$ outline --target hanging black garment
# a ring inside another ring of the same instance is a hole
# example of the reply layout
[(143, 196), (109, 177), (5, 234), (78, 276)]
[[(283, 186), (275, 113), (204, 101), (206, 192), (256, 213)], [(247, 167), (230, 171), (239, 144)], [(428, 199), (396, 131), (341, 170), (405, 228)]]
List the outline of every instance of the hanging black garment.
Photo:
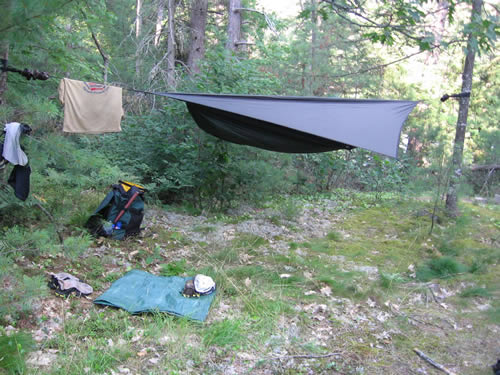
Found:
[(4, 142), (0, 143), (0, 170), (4, 168), (7, 163), (8, 163), (2, 155), (3, 153), (3, 143)]
[(29, 195), (30, 187), (30, 179), (31, 169), (29, 165), (23, 166), (19, 165), (15, 165), (12, 171), (8, 180), (9, 185), (13, 187), (15, 195), (19, 200), (25, 201)]

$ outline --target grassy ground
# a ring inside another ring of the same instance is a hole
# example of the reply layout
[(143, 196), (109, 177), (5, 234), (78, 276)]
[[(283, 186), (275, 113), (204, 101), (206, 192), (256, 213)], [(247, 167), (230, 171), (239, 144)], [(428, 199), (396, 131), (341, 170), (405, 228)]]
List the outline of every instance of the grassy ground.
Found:
[(141, 237), (120, 242), (96, 242), (80, 257), (70, 260), (63, 256), (39, 256), (35, 264), (24, 261), (17, 264), (33, 275), (46, 271), (65, 271), (79, 276), (95, 288), (94, 299), (129, 269), (142, 269), (158, 275), (191, 275), (202, 273), (212, 276), (219, 287), (206, 323), (201, 324), (159, 313), (134, 316), (120, 310), (95, 306), (90, 299), (59, 299), (50, 295), (42, 300), (33, 314), (17, 321), (13, 331), (32, 331), (37, 345), (29, 356), (27, 374), (380, 374), (436, 374), (441, 373), (416, 355), (413, 348), (418, 348), (439, 363), (460, 374), (487, 374), (500, 355), (498, 340), (500, 332), (500, 256), (499, 240), (500, 214), (498, 207), (463, 204), (461, 218), (454, 222), (441, 216), (430, 235), (430, 205), (424, 201), (391, 196), (375, 202), (370, 195), (343, 194), (302, 201), (275, 202), (231, 215), (198, 217), (151, 208), (144, 222), (146, 228)]

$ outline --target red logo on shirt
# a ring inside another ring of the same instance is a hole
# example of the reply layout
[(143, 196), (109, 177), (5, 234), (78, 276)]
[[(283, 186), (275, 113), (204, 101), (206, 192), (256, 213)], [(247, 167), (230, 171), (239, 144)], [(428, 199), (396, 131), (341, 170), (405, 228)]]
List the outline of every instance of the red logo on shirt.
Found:
[(84, 82), (84, 87), (83, 87), (86, 92), (94, 94), (100, 94), (106, 92), (108, 89), (110, 87), (103, 84), (102, 84), (90, 82)]

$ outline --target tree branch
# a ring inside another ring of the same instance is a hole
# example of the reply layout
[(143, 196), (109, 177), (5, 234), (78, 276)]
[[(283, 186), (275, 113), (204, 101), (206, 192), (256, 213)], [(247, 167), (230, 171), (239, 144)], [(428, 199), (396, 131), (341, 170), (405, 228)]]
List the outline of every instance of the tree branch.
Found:
[(259, 11), (255, 9), (247, 8), (234, 8), (234, 11), (246, 11), (255, 12), (260, 14), (264, 16), (266, 22), (271, 31), (275, 34), (277, 34), (277, 31), (274, 22), (269, 18), (265, 12)]
[(415, 353), (420, 357), (429, 363), (436, 368), (444, 372), (449, 375), (456, 375), (455, 373), (447, 369), (447, 368), (440, 364), (436, 362), (432, 359), (416, 348), (414, 348)]
[[(27, 18), (23, 20), (23, 23), (26, 23), (34, 19), (41, 17), (45, 15), (53, 12), (56, 10), (61, 8), (74, 1), (75, 0), (68, 0), (67, 2), (56, 8), (52, 9), (49, 11), (41, 13), (31, 17)], [(0, 33), (1, 33), (10, 29), (14, 27), (19, 26), (19, 23), (15, 23), (17, 24), (12, 24), (0, 29)]]
[(342, 353), (341, 353), (333, 352), (335, 353), (330, 353), (322, 355), (309, 355), (305, 354), (299, 355), (293, 355), (283, 356), (269, 357), (263, 359), (265, 360), (289, 359), (304, 358), (326, 358), (334, 356), (342, 356)]
[[(100, 54), (103, 59), (104, 66), (104, 70), (103, 75), (104, 83), (107, 84), (107, 75), (108, 71), (109, 59), (107, 55), (104, 52), (92, 28), (88, 23), (87, 25), (88, 28), (91, 33), (92, 38)], [(85, 12), (81, 9), (80, 10), (84, 18), (87, 19)]]
[[(402, 35), (403, 35), (409, 39), (419, 42), (422, 40), (423, 36), (416, 36), (412, 35), (405, 31), (409, 27), (406, 25), (391, 25), (392, 18), (392, 14), (388, 23), (384, 24), (380, 24), (373, 20), (349, 7), (342, 6), (336, 3), (332, 0), (320, 0), (325, 3), (330, 4), (333, 10), (339, 17), (352, 24), (360, 28), (383, 29), (389, 28)], [(343, 15), (340, 11), (351, 14), (369, 23), (370, 25), (361, 24), (354, 21)]]

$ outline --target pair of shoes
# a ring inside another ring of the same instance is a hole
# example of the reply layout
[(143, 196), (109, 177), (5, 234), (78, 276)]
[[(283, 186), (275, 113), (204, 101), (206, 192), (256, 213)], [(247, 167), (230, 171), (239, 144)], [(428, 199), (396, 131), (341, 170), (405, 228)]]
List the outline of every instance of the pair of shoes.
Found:
[(48, 284), (49, 288), (54, 289), (57, 296), (62, 297), (67, 297), (73, 293), (78, 297), (83, 296), (87, 296), (93, 292), (93, 288), (89, 285), (83, 282), (74, 276), (66, 273), (59, 273), (55, 274), (51, 273), (51, 278)]

